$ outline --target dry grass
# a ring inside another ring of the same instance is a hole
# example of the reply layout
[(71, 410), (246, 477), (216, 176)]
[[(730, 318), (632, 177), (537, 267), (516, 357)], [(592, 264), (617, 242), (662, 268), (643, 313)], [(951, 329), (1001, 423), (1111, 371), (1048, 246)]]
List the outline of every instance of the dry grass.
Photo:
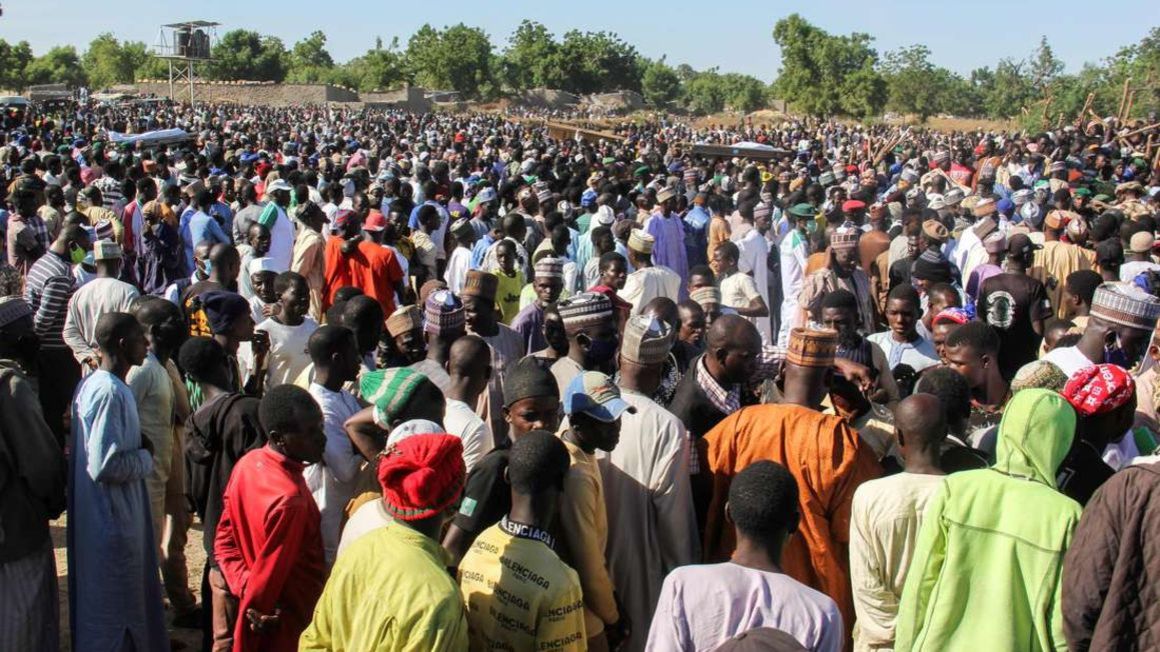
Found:
[(996, 120), (980, 118), (932, 117), (928, 119), (926, 123), (920, 123), (915, 116), (905, 116), (900, 119), (885, 121), (890, 124), (899, 124), (912, 125), (943, 132), (956, 131), (1005, 131), (1018, 130), (1020, 126), (1013, 120)]
[(940, 131), (972, 131), (976, 130), (993, 131), (1010, 131), (1019, 129), (1017, 122), (1009, 120), (971, 119), (963, 118), (930, 118), (927, 123), (927, 127)]

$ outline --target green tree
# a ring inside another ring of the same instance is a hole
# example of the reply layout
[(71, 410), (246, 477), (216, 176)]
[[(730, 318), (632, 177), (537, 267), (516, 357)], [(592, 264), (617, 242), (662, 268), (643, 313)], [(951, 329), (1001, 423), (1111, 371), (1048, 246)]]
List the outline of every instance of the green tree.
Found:
[(645, 66), (641, 79), (642, 94), (647, 102), (654, 107), (661, 108), (668, 107), (681, 93), (681, 83), (676, 71), (665, 63), (664, 56), (660, 60), (648, 62)]
[(980, 117), (984, 115), (982, 95), (970, 80), (943, 68), (938, 68), (937, 72), (943, 79), (937, 83), (943, 90), (942, 110), (964, 117)]
[(310, 36), (295, 43), (288, 54), (286, 81), (297, 83), (313, 83), (330, 81), (335, 64), (332, 57), (325, 48), (327, 38), (323, 32), (316, 30)]
[(990, 86), (983, 99), (989, 118), (1008, 118), (1019, 115), (1024, 107), (1030, 103), (1034, 94), (1031, 82), (1024, 72), (1025, 64), (1007, 58), (1000, 60), (994, 71)]
[(1029, 81), (1032, 91), (1037, 95), (1044, 96), (1053, 82), (1064, 70), (1063, 62), (1056, 58), (1045, 36), (1041, 36), (1040, 42), (1030, 63), (1028, 73)]
[(290, 61), (292, 66), (313, 66), (327, 68), (334, 66), (334, 62), (326, 47), (327, 37), (322, 31), (316, 30), (310, 36), (295, 43), (290, 52)]
[(677, 65), (675, 71), (679, 79), (682, 84), (686, 83), (692, 79), (697, 75), (697, 71), (688, 64), (686, 63)]
[(525, 19), (508, 39), (508, 46), (502, 57), (503, 80), (510, 88), (518, 90), (536, 87), (558, 88), (563, 80), (560, 64), (560, 48), (551, 32), (542, 24)]
[(492, 46), (486, 33), (478, 28), (469, 27), (461, 23), (439, 31), (429, 25), (424, 25), (410, 38), (404, 57), (406, 68), (416, 83), (427, 88), (459, 91), (465, 98), (476, 99), (491, 95), (497, 90), (492, 73)]
[(582, 94), (620, 90), (641, 91), (641, 78), (638, 63), (639, 55), (634, 47), (621, 40), (617, 35), (607, 32), (583, 32), (572, 30), (565, 34), (560, 45), (560, 54), (563, 89), (575, 93)]
[(775, 93), (789, 100), (793, 108), (815, 116), (829, 116), (841, 113), (864, 117), (872, 115), (880, 111), (886, 100), (886, 83), (875, 68), (877, 53), (870, 45), (873, 39), (868, 34), (856, 33), (845, 36), (832, 35), (814, 26), (797, 14), (793, 14), (775, 23), (773, 38), (781, 49), (782, 65), (775, 86)]
[(228, 80), (270, 81), (281, 82), (286, 78), (288, 56), (281, 40), (275, 37), (264, 36), (254, 31), (238, 29), (227, 32), (213, 48), (214, 61), (211, 67), (211, 74), (215, 79)]
[(686, 102), (689, 110), (694, 113), (701, 114), (709, 114), (721, 111), (724, 107), (724, 96), (722, 87), (708, 74), (703, 74), (695, 77), (686, 84), (685, 89)]
[(26, 69), (34, 59), (30, 44), (26, 41), (21, 41), (12, 45), (0, 38), (0, 88), (15, 91), (21, 90), (26, 84)]
[(167, 76), (168, 64), (163, 60), (153, 56), (149, 48), (144, 42), (136, 41), (125, 41), (122, 46), (129, 60), (133, 63), (134, 81), (146, 79), (161, 79)]
[(726, 90), (716, 69), (697, 73), (684, 84), (684, 98), (686, 106), (692, 112), (700, 114), (707, 114), (719, 112), (725, 108), (726, 98)]
[(1160, 26), (1153, 28), (1140, 42), (1123, 48), (1105, 62), (1107, 72), (1103, 91), (1097, 99), (1098, 111), (1103, 115), (1113, 114), (1118, 110), (1124, 81), (1129, 77), (1133, 79), (1132, 84), (1137, 90), (1133, 105), (1132, 117), (1142, 117), (1149, 111), (1155, 111), (1160, 104)]
[(81, 60), (90, 85), (95, 89), (102, 89), (117, 83), (133, 83), (135, 71), (140, 62), (134, 60), (132, 52), (125, 49), (119, 41), (110, 33), (103, 33), (91, 41)]
[(73, 86), (84, 86), (87, 82), (86, 75), (75, 47), (71, 46), (56, 46), (43, 55), (34, 59), (25, 69), (26, 84), (64, 83)]
[(365, 53), (336, 68), (331, 75), (334, 82), (363, 91), (383, 90), (388, 89), (405, 79), (405, 73), (402, 56), (399, 52), (397, 40), (393, 41), (389, 48), (384, 48), (381, 39), (376, 39), (376, 46)]
[(119, 42), (111, 33), (103, 33), (93, 40), (81, 58), (81, 62), (86, 74), (89, 85), (96, 89), (102, 89), (115, 84), (130, 83), (141, 79), (166, 77), (167, 72), (166, 63), (152, 55), (145, 43), (138, 41)]
[(862, 67), (846, 75), (841, 86), (839, 108), (841, 113), (855, 117), (868, 118), (880, 114), (887, 99), (887, 92), (886, 83), (871, 61), (867, 60)]
[(946, 84), (950, 78), (929, 61), (930, 51), (925, 45), (917, 44), (889, 52), (885, 55), (882, 67), (888, 90), (887, 108), (905, 114), (915, 114), (923, 123), (930, 116), (942, 110), (947, 96)]
[(725, 102), (727, 108), (747, 113), (754, 111), (766, 105), (768, 100), (768, 86), (758, 79), (752, 76), (735, 73), (728, 73), (721, 76), (721, 82), (724, 86)]

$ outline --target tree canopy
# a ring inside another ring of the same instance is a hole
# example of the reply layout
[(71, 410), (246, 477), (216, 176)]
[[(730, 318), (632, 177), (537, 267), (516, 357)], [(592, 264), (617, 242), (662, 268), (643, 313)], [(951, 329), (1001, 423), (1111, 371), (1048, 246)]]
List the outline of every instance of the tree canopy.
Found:
[(86, 75), (75, 47), (71, 46), (57, 46), (28, 63), (23, 73), (26, 84), (63, 83), (78, 86), (87, 83)]
[(456, 90), (471, 99), (479, 99), (491, 93), (493, 83), (492, 68), (492, 46), (486, 33), (479, 28), (469, 27), (462, 23), (439, 30), (426, 23), (409, 40), (404, 56), (404, 66), (409, 76), (415, 83), (428, 88), (442, 90)]
[[(397, 39), (385, 46), (380, 38), (364, 54), (340, 63), (329, 53), (326, 33), (317, 29), (287, 48), (281, 39), (248, 29), (227, 30), (213, 48), (214, 62), (202, 72), (210, 79), (338, 84), (364, 91), (389, 89), (408, 82), (434, 89), (459, 91), (466, 99), (492, 100), (506, 93), (542, 86), (580, 94), (627, 90), (640, 92), (651, 107), (705, 114), (725, 110), (752, 111), (766, 105), (771, 97), (786, 100), (794, 111), (819, 116), (876, 117), (885, 110), (915, 116), (920, 120), (943, 113), (966, 117), (1017, 118), (1031, 128), (1046, 128), (1062, 119), (1073, 120), (1092, 94), (1091, 108), (1100, 116), (1117, 113), (1127, 79), (1135, 90), (1132, 116), (1139, 116), (1160, 103), (1160, 27), (1153, 28), (1145, 38), (1075, 72), (1067, 72), (1044, 36), (1023, 56), (1006, 57), (963, 76), (933, 62), (930, 47), (917, 43), (880, 55), (868, 33), (831, 34), (794, 13), (776, 22), (771, 35), (781, 51), (781, 67), (772, 86), (752, 76), (669, 64), (666, 58), (648, 59), (613, 32), (570, 30), (559, 37), (538, 21), (524, 20), (498, 49), (485, 31), (462, 23), (442, 28), (424, 24), (401, 48)], [(16, 92), (30, 84), (61, 82), (100, 89), (116, 84), (166, 76), (166, 64), (152, 56), (144, 42), (122, 41), (107, 32), (92, 40), (82, 54), (73, 46), (57, 46), (37, 56), (27, 42), (0, 41), (0, 88)]]
[(817, 116), (830, 116), (840, 114), (869, 117), (879, 112), (886, 102), (886, 83), (877, 68), (878, 54), (871, 46), (873, 39), (869, 34), (855, 33), (844, 36), (832, 35), (813, 25), (796, 13), (777, 21), (772, 36), (782, 52), (782, 66), (774, 86), (775, 94), (788, 100), (792, 107), (804, 113)]
[(327, 38), (323, 32), (316, 30), (307, 37), (295, 43), (289, 52), (285, 54), (287, 73), (286, 81), (300, 83), (313, 83), (330, 81), (335, 64), (329, 52), (325, 49)]
[(255, 80), (280, 82), (286, 79), (289, 56), (282, 41), (275, 37), (262, 35), (254, 31), (238, 29), (226, 32), (212, 50), (214, 60), (210, 67), (210, 73), (213, 78), (223, 80)]

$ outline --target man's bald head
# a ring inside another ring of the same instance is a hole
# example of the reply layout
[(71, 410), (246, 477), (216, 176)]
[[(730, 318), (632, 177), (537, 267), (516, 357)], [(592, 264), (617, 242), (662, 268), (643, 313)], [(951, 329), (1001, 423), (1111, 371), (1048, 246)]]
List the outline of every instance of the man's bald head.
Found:
[[(214, 266), (220, 266), (236, 259), (240, 265), (240, 256), (237, 251), (232, 245), (224, 243), (216, 243), (209, 247), (208, 254), (208, 258)], [(210, 244), (204, 241), (197, 246), (199, 247)]]
[(730, 348), (730, 345), (739, 346), (743, 343), (758, 342), (757, 347), (760, 348), (760, 335), (753, 324), (741, 316), (734, 314), (725, 314), (714, 320), (707, 333), (708, 348), (712, 350), (723, 348)]
[(704, 358), (707, 370), (718, 382), (737, 383), (745, 382), (754, 376), (761, 351), (761, 337), (754, 325), (738, 315), (726, 315), (715, 320), (709, 329), (707, 337), (708, 347)]
[(682, 319), (690, 318), (697, 316), (703, 318), (704, 314), (703, 308), (697, 302), (690, 300), (686, 300), (678, 304), (679, 314)]
[(526, 224), (522, 215), (516, 212), (506, 213), (501, 223), (501, 228), (504, 235), (510, 237), (520, 240), (526, 235)]
[(450, 349), (448, 364), (449, 371), (452, 376), (471, 377), (484, 372), (490, 365), (490, 350), (485, 340), (476, 335), (466, 335), (455, 340)]
[(142, 295), (134, 299), (130, 307), (130, 312), (146, 330), (158, 325), (168, 318), (180, 320), (181, 315), (177, 305), (160, 297), (152, 295)]
[(895, 409), (895, 425), (900, 437), (908, 448), (937, 451), (947, 435), (947, 423), (940, 399), (932, 394), (916, 393), (902, 400)]

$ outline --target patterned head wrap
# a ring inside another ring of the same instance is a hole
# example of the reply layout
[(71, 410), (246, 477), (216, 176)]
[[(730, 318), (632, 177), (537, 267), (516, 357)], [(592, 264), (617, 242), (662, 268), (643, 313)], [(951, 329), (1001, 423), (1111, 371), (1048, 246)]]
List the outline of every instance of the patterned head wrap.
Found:
[(1061, 393), (1075, 409), (1079, 415), (1088, 417), (1108, 413), (1124, 405), (1135, 393), (1135, 382), (1129, 373), (1120, 366), (1112, 364), (1100, 364), (1084, 368), (1072, 375)]

